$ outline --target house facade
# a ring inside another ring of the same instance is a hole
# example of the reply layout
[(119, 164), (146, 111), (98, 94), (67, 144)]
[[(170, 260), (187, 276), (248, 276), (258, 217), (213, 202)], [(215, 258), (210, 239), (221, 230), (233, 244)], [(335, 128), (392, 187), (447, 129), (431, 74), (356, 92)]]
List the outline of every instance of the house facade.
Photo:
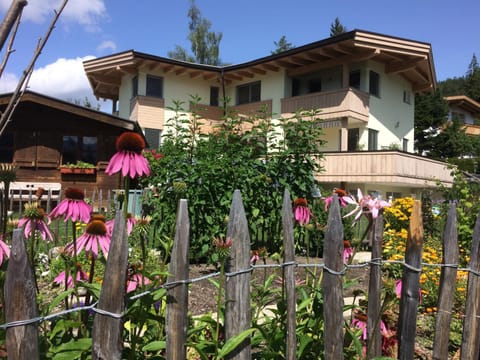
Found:
[(448, 105), (449, 110), (448, 119), (450, 121), (456, 118), (462, 121), (461, 122), (465, 124), (465, 130), (467, 134), (472, 135), (480, 135), (480, 104), (476, 101), (465, 95), (456, 95), (452, 96), (448, 96), (444, 98)]
[[(325, 171), (315, 175), (325, 188), (341, 187), (350, 191), (360, 188), (365, 192), (380, 194), (385, 197), (417, 194), (425, 188), (435, 189), (438, 180), (448, 187), (453, 182), (445, 163), (414, 155), (414, 93), (433, 91), (437, 86), (431, 46), (425, 43), (359, 30), (355, 30), (340, 35), (238, 65), (212, 66), (189, 63), (130, 50), (84, 62), (84, 68), (96, 97), (114, 101), (112, 111), (121, 117), (138, 121), (152, 147), (157, 146), (166, 130), (168, 120), (175, 115), (171, 109), (177, 101), (182, 101), (187, 111), (198, 111), (208, 126), (218, 123), (224, 114), (223, 99), (229, 99), (228, 106), (242, 116), (248, 117), (263, 108), (274, 119), (289, 116), (299, 110), (320, 110), (318, 125), (324, 129), (326, 144), (324, 148), (325, 157), (322, 161)], [(190, 103), (191, 95), (200, 98), (201, 110), (197, 106), (194, 110)]]
[[(55, 199), (59, 199), (59, 192), (70, 187), (79, 188), (85, 191), (92, 201), (94, 196), (98, 201), (101, 193), (106, 197), (109, 191), (122, 188), (121, 176), (108, 176), (105, 171), (110, 159), (116, 151), (115, 143), (118, 136), (126, 131), (142, 132), (137, 123), (132, 121), (30, 91), (26, 91), (21, 97), (9, 123), (0, 137), (0, 163), (13, 164), (16, 168), (16, 181), (10, 185), (11, 200), (27, 201), (31, 195), (40, 187), (47, 192), (54, 190)], [(0, 99), (0, 111), (4, 112), (13, 94), (1, 94)], [(4, 183), (0, 182), (0, 191)]]

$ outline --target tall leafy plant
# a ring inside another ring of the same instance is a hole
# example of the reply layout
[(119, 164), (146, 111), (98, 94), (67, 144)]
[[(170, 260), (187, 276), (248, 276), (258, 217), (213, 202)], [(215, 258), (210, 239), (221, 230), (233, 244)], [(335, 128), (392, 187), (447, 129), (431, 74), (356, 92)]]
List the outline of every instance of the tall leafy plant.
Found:
[[(266, 247), (269, 252), (278, 251), (281, 245), (281, 203), (284, 189), (288, 188), (292, 195), (312, 199), (312, 194), (316, 185), (315, 174), (320, 172), (321, 147), (324, 143), (322, 129), (318, 125), (319, 117), (317, 112), (300, 112), (289, 118), (274, 120), (271, 113), (265, 108), (247, 119), (241, 117), (228, 107), (225, 116), (220, 124), (208, 132), (198, 112), (186, 113), (183, 102), (174, 102), (172, 109), (175, 115), (168, 120), (166, 136), (161, 146), (148, 156), (153, 174), (142, 184), (153, 189), (145, 202), (151, 213), (153, 223), (161, 233), (173, 235), (176, 209), (179, 197), (188, 199), (191, 222), (191, 248), (196, 260), (204, 260), (212, 254), (212, 238), (224, 235), (233, 190), (240, 189), (251, 230), (252, 247)], [(193, 96), (191, 100), (191, 109), (201, 109), (200, 98)]]

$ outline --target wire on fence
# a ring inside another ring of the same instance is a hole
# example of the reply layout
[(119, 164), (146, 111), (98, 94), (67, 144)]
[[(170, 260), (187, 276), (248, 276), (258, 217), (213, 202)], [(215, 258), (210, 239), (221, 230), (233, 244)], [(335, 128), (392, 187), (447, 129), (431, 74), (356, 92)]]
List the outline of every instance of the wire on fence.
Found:
[[(275, 264), (266, 264), (252, 265), (248, 268), (234, 272), (225, 273), (226, 278), (251, 272), (255, 269), (276, 268), (283, 268), (289, 266), (308, 268), (321, 268), (332, 274), (341, 276), (345, 275), (348, 269), (366, 267), (372, 265), (399, 264), (415, 272), (421, 272), (423, 268), (415, 268), (401, 260), (383, 260), (378, 258), (356, 264), (345, 264), (341, 271), (336, 271), (328, 268), (322, 263), (298, 263), (293, 261)], [(104, 310), (97, 307), (98, 301), (89, 305), (79, 306), (44, 316), (28, 319), (9, 322), (0, 325), (0, 330), (5, 330), (12, 327), (24, 326), (51, 320), (74, 312), (83, 311), (92, 311), (99, 314), (119, 319), (125, 316), (126, 310), (121, 313), (115, 313)], [(151, 294), (156, 291), (163, 289), (167, 290), (179, 285), (187, 285), (219, 276), (221, 272), (215, 272), (200, 277), (182, 280), (167, 282), (155, 288), (127, 297), (127, 302), (135, 300)], [(459, 268), (457, 264), (441, 264), (421, 263), (422, 267), (446, 267), (457, 268), (458, 271), (462, 271), (470, 273), (476, 276), (480, 276), (480, 272), (469, 268)]]

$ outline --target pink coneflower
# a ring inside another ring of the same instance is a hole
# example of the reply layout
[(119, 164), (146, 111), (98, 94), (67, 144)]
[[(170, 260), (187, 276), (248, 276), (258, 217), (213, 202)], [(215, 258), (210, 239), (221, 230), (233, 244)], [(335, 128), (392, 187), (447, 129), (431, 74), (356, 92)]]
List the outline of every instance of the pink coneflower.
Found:
[(255, 265), (258, 260), (260, 259), (259, 255), (259, 251), (257, 250), (252, 250), (251, 253), (250, 264)]
[[(399, 298), (400, 300), (402, 293), (402, 287), (403, 283), (401, 279), (399, 279), (395, 281), (395, 293), (398, 299)], [(418, 300), (421, 301), (422, 299), (422, 293), (421, 289), (419, 289), (418, 296)]]
[(134, 268), (133, 266), (129, 268), (129, 269), (126, 292), (128, 293), (136, 290), (137, 288), (150, 283), (151, 282), (147, 277), (143, 276), (143, 274), (136, 272), (135, 266)]
[[(367, 340), (368, 337), (367, 332), (367, 316), (363, 314), (359, 313), (355, 313), (354, 317), (351, 324), (362, 331), (361, 339), (366, 340)], [(384, 321), (380, 319), (380, 332), (382, 336), (390, 335), (390, 334)]]
[(146, 175), (147, 176), (151, 173), (147, 159), (142, 154), (142, 152), (145, 147), (145, 141), (140, 134), (133, 132), (125, 132), (119, 136), (116, 143), (117, 152), (112, 157), (105, 171), (109, 176), (121, 171), (123, 177), (128, 176), (133, 179), (138, 176)]
[(354, 250), (351, 246), (350, 241), (346, 240), (344, 240), (344, 246), (343, 257), (343, 261), (344, 263), (348, 263), (349, 259), (354, 256)]
[(27, 238), (33, 235), (38, 231), (42, 239), (49, 241), (53, 240), (53, 237), (49, 229), (48, 224), (50, 223), (50, 219), (46, 215), (42, 208), (38, 207), (37, 203), (26, 203), (25, 208), (24, 217), (18, 220), (18, 228), (24, 228), (24, 234), (26, 238)]
[(325, 211), (328, 211), (328, 208), (334, 199), (333, 194), (337, 194), (339, 202), (342, 207), (346, 207), (348, 204), (347, 200), (344, 198), (348, 198), (347, 194), (345, 190), (339, 188), (335, 188), (332, 195), (324, 199), (325, 205)]
[(355, 209), (343, 217), (347, 217), (355, 214), (354, 221), (357, 221), (364, 212), (369, 212), (372, 214), (372, 218), (377, 218), (379, 213), (380, 209), (391, 206), (389, 202), (385, 201), (380, 198), (376, 198), (369, 195), (363, 195), (360, 189), (357, 189), (357, 195), (358, 201), (351, 196), (344, 197), (348, 204), (352, 204), (355, 205)]
[(5, 243), (1, 237), (0, 238), (0, 266), (1, 266), (4, 260), (10, 257), (10, 247)]
[[(76, 241), (77, 251), (80, 252), (83, 248), (87, 253), (92, 253), (93, 257), (96, 258), (98, 257), (98, 250), (99, 246), (102, 251), (105, 258), (107, 257), (111, 240), (108, 234), (107, 229), (103, 216), (99, 215), (95, 215), (89, 223), (88, 223), (84, 234), (79, 237)], [(74, 243), (70, 243), (66, 248), (66, 251), (74, 252)]]
[(294, 217), (297, 222), (301, 225), (305, 225), (309, 223), (312, 213), (311, 211), (308, 207), (308, 203), (306, 199), (302, 198), (297, 198), (294, 202)]
[[(136, 225), (137, 221), (131, 214), (127, 214), (127, 223), (126, 221), (127, 229), (127, 235), (130, 235), (133, 230), (134, 226)], [(115, 220), (113, 217), (113, 219), (106, 221), (105, 224), (107, 228), (107, 233), (111, 236), (113, 233), (113, 229), (115, 224)]]
[(74, 188), (68, 188), (65, 192), (65, 197), (51, 212), (49, 216), (52, 218), (56, 218), (64, 216), (64, 221), (66, 222), (70, 219), (74, 222), (80, 221), (86, 223), (89, 221), (92, 210), (91, 206), (86, 203), (84, 199), (84, 193), (82, 190)]
[[(88, 279), (88, 274), (81, 269), (81, 267), (77, 267), (76, 276), (77, 283), (79, 281), (87, 281)], [(65, 284), (66, 271), (63, 271), (55, 277), (54, 281), (55, 283), (60, 285)], [(68, 276), (67, 283), (67, 287), (69, 288), (73, 288), (74, 286), (73, 278), (70, 273)]]

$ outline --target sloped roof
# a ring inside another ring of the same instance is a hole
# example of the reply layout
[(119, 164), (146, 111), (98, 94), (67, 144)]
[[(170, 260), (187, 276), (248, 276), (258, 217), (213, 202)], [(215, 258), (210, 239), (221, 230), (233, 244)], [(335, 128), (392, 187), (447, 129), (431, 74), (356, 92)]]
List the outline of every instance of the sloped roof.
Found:
[(450, 107), (455, 106), (469, 113), (474, 117), (480, 117), (480, 104), (476, 101), (465, 95), (457, 95), (453, 96), (448, 96), (444, 98), (447, 102)]
[[(143, 135), (140, 127), (137, 122), (92, 109), (69, 102), (31, 91), (26, 90), (20, 99), (20, 104), (34, 104), (50, 108), (68, 114), (73, 114), (79, 117), (89, 119), (96, 122), (123, 129), (137, 132)], [(13, 93), (0, 94), (0, 108), (3, 108), (7, 106)], [(15, 115), (11, 118), (14, 119)]]
[(411, 83), (415, 92), (431, 91), (436, 88), (436, 78), (431, 44), (360, 30), (354, 30), (349, 32), (288, 50), (283, 52), (236, 65), (214, 66), (191, 63), (143, 53), (131, 50), (91, 60), (85, 61), (83, 65), (95, 95), (99, 98), (118, 100), (122, 76), (129, 73), (136, 74), (140, 68), (152, 71), (159, 70), (181, 76), (221, 82), (240, 81), (284, 69), (290, 77), (316, 71), (339, 64), (354, 61), (374, 60), (385, 64), (385, 72), (399, 74)]

